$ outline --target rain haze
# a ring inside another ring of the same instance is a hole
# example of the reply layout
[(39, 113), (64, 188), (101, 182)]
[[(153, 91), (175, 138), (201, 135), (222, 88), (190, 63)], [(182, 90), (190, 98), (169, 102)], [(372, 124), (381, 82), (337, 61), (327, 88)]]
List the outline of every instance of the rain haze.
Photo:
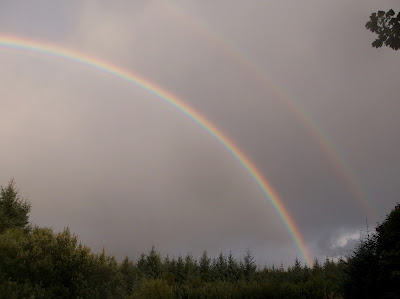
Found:
[(22, 195), (32, 203), (31, 220), (34, 224), (51, 227), (58, 231), (67, 226), (96, 252), (104, 248), (119, 259), (128, 256), (135, 259), (153, 245), (164, 255), (176, 256), (190, 252), (198, 257), (204, 249), (211, 255), (232, 251), (238, 257), (250, 248), (259, 264), (289, 264), (297, 257), (304, 261), (303, 256), (271, 201), (254, 179), (223, 145), (188, 116), (145, 89), (92, 67), (41, 52), (6, 46), (3, 41), (13, 38), (69, 49), (122, 69), (148, 81), (177, 97), (211, 122), (244, 152), (273, 188), (291, 216), (312, 258), (324, 259), (347, 255), (368, 223), (371, 228), (385, 217), (399, 200), (400, 138), (400, 103), (398, 88), (399, 52), (384, 48), (376, 49), (370, 45), (376, 36), (364, 28), (370, 14), (376, 10), (398, 9), (398, 1), (193, 1), (36, 1), (22, 2), (1, 0), (0, 5), (0, 184), (4, 186), (13, 177)]

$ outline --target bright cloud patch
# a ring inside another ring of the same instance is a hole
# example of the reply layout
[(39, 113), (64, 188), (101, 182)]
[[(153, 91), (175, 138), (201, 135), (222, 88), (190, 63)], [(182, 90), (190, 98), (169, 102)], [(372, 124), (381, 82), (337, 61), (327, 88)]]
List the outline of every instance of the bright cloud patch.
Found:
[(346, 232), (339, 234), (339, 236), (332, 241), (331, 245), (331, 249), (343, 248), (347, 246), (351, 241), (356, 241), (360, 239), (360, 232), (358, 231), (354, 231), (356, 232)]

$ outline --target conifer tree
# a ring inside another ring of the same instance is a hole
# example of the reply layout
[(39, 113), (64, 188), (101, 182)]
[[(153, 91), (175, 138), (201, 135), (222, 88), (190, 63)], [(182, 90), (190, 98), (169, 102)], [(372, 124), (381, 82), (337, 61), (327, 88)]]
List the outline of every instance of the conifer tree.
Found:
[(297, 257), (296, 257), (294, 266), (288, 269), (289, 277), (290, 280), (295, 283), (299, 283), (299, 282), (303, 281), (303, 270), (301, 266), (300, 262)]
[(133, 262), (127, 257), (126, 256), (122, 263), (120, 269), (122, 276), (122, 278), (125, 284), (125, 292), (129, 295), (131, 295), (133, 291), (134, 286), (136, 279), (136, 268)]
[(379, 264), (379, 272), (377, 281), (379, 289), (383, 291), (384, 295), (389, 298), (396, 298), (400, 297), (400, 290), (399, 286), (400, 282), (400, 202), (395, 207), (382, 223), (377, 226), (375, 235), (373, 238), (373, 243), (375, 251), (375, 254)]
[(317, 258), (315, 258), (313, 265), (312, 272), (314, 276), (321, 276), (322, 278), (323, 272), (323, 271), (321, 266)]
[(194, 277), (196, 274), (196, 262), (192, 255), (191, 254), (187, 254), (185, 258), (185, 277), (190, 278)]
[(246, 250), (246, 254), (243, 261), (244, 261), (244, 276), (247, 281), (249, 281), (253, 279), (254, 275), (256, 272), (256, 267), (254, 258), (252, 255), (250, 249)]
[(174, 274), (175, 276), (176, 270), (176, 266), (177, 262), (174, 257), (169, 263), (168, 270), (168, 272)]
[(232, 254), (230, 251), (227, 260), (227, 274), (228, 280), (233, 281), (237, 281), (239, 277), (238, 269), (238, 265), (233, 255)]
[(185, 267), (183, 259), (181, 256), (178, 256), (178, 259), (176, 264), (175, 279), (178, 284), (182, 284), (186, 278), (185, 273)]
[(136, 265), (138, 275), (138, 279), (146, 278), (147, 272), (147, 268), (146, 255), (143, 253), (142, 253), (137, 262)]
[(227, 276), (227, 262), (225, 257), (222, 252), (221, 252), (216, 260), (216, 264), (215, 264), (218, 280), (226, 280)]
[(154, 246), (154, 244), (146, 257), (146, 277), (152, 279), (161, 278), (162, 266), (160, 254), (155, 250)]
[(200, 276), (203, 280), (207, 282), (210, 281), (211, 259), (209, 258), (206, 250), (204, 250), (199, 262), (200, 272)]
[(4, 232), (6, 229), (11, 228), (29, 229), (29, 217), (28, 215), (31, 209), (31, 205), (27, 201), (22, 199), (19, 195), (17, 189), (16, 191), (14, 180), (11, 180), (7, 187), (3, 188), (1, 185), (0, 190), (0, 233)]

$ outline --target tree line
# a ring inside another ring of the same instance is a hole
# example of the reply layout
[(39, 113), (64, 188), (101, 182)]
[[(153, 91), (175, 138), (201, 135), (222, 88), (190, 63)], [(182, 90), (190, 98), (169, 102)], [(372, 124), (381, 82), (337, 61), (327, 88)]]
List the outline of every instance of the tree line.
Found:
[[(334, 261), (327, 259), (322, 264), (316, 259), (312, 267), (303, 265), (296, 259), (291, 267), (257, 267), (250, 251), (239, 261), (230, 253), (211, 258), (205, 250), (199, 260), (189, 254), (175, 258), (163, 257), (153, 248), (147, 253), (140, 256), (136, 261), (126, 258), (120, 263), (112, 256), (105, 253), (95, 253), (88, 247), (79, 242), (76, 236), (67, 228), (57, 233), (50, 228), (33, 227), (29, 222), (30, 203), (20, 197), (13, 180), (5, 187), (0, 189), (0, 298), (400, 298), (400, 203), (395, 207), (382, 223), (377, 226), (376, 231), (360, 242), (353, 252), (347, 258)], [(376, 48), (387, 46), (395, 50), (400, 49), (400, 14), (391, 10), (372, 13), (365, 27), (378, 36), (371, 45)]]
[(105, 252), (95, 253), (88, 247), (79, 242), (76, 236), (67, 228), (57, 234), (52, 229), (32, 226), (29, 222), (30, 203), (20, 197), (13, 181), (5, 187), (1, 187), (0, 198), (0, 298), (7, 298), (400, 298), (398, 287), (400, 272), (400, 205), (398, 204), (371, 236), (362, 241), (349, 257), (335, 261), (327, 259), (322, 263), (315, 259), (312, 267), (303, 265), (297, 260), (285, 270), (283, 266), (257, 267), (250, 250), (239, 260), (230, 253), (210, 257), (206, 250), (198, 259), (189, 254), (172, 258), (168, 256), (162, 257), (154, 247), (135, 260), (126, 257), (121, 263)]

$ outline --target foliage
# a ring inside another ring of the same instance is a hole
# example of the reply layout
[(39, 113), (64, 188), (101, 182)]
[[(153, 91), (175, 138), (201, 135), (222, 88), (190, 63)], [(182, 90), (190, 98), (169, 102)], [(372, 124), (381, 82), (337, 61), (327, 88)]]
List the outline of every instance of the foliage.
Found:
[(385, 297), (388, 298), (400, 298), (400, 290), (399, 286), (400, 280), (400, 204), (397, 204), (390, 214), (386, 217), (385, 221), (376, 228), (376, 233), (374, 237), (375, 252), (378, 263), (379, 274), (377, 282), (380, 290), (382, 290)]
[(153, 246), (147, 254), (143, 254), (135, 261), (126, 258), (119, 264), (114, 257), (106, 255), (105, 250), (100, 254), (91, 253), (90, 248), (79, 243), (77, 238), (67, 228), (57, 234), (50, 228), (29, 227), (27, 216), (31, 206), (19, 198), (12, 181), (7, 188), (2, 188), (1, 205), (3, 229), (0, 233), (0, 298), (192, 298), (344, 298), (387, 298), (400, 298), (397, 286), (400, 278), (400, 208), (399, 204), (376, 229), (376, 233), (360, 243), (351, 256), (344, 260), (335, 261), (327, 259), (323, 264), (316, 260), (311, 268), (296, 259), (293, 265), (285, 269), (282, 265), (278, 268), (274, 267), (257, 268), (252, 252), (247, 250), (243, 259), (237, 260), (230, 252), (228, 256), (222, 252), (212, 259), (205, 250), (198, 260), (190, 254), (170, 259), (168, 255), (163, 259)]
[(378, 264), (371, 240), (368, 240), (359, 244), (353, 254), (348, 260), (348, 266), (346, 270), (347, 276), (344, 286), (346, 298), (377, 298), (377, 284), (376, 286), (377, 268)]
[(2, 267), (3, 275), (2, 284), (3, 292), (10, 292), (13, 287), (25, 289), (28, 291), (35, 290), (46, 297), (52, 297), (67, 298), (81, 296), (87, 297), (94, 296), (111, 296), (122, 294), (121, 289), (122, 282), (118, 264), (113, 257), (109, 257), (104, 254), (98, 255), (91, 253), (89, 248), (78, 243), (76, 236), (72, 235), (68, 229), (56, 234), (51, 229), (35, 227), (28, 233), (18, 229), (9, 229), (0, 235), (0, 263)]
[(400, 290), (398, 286), (400, 281), (400, 204), (397, 204), (390, 214), (386, 218), (384, 222), (377, 226), (375, 234), (365, 240), (361, 241), (351, 257), (347, 260), (347, 267), (346, 271), (347, 275), (344, 286), (344, 292), (347, 298), (357, 298), (361, 296), (364, 298), (400, 298)]
[(140, 288), (136, 294), (132, 297), (135, 298), (152, 299), (152, 298), (156, 299), (161, 298), (173, 298), (173, 294), (171, 289), (167, 282), (165, 280), (159, 279), (150, 279), (152, 280), (144, 281), (142, 284)]
[(384, 45), (396, 50), (400, 49), (400, 11), (395, 17), (395, 13), (392, 9), (386, 12), (384, 11), (380, 11), (371, 14), (370, 19), (365, 25), (367, 29), (374, 33), (379, 34), (372, 44), (372, 46), (378, 48)]
[(14, 228), (29, 229), (29, 214), (31, 207), (29, 203), (25, 200), (21, 199), (15, 187), (14, 180), (11, 180), (7, 187), (3, 188), (1, 185), (0, 190), (0, 233), (4, 232), (7, 228)]

